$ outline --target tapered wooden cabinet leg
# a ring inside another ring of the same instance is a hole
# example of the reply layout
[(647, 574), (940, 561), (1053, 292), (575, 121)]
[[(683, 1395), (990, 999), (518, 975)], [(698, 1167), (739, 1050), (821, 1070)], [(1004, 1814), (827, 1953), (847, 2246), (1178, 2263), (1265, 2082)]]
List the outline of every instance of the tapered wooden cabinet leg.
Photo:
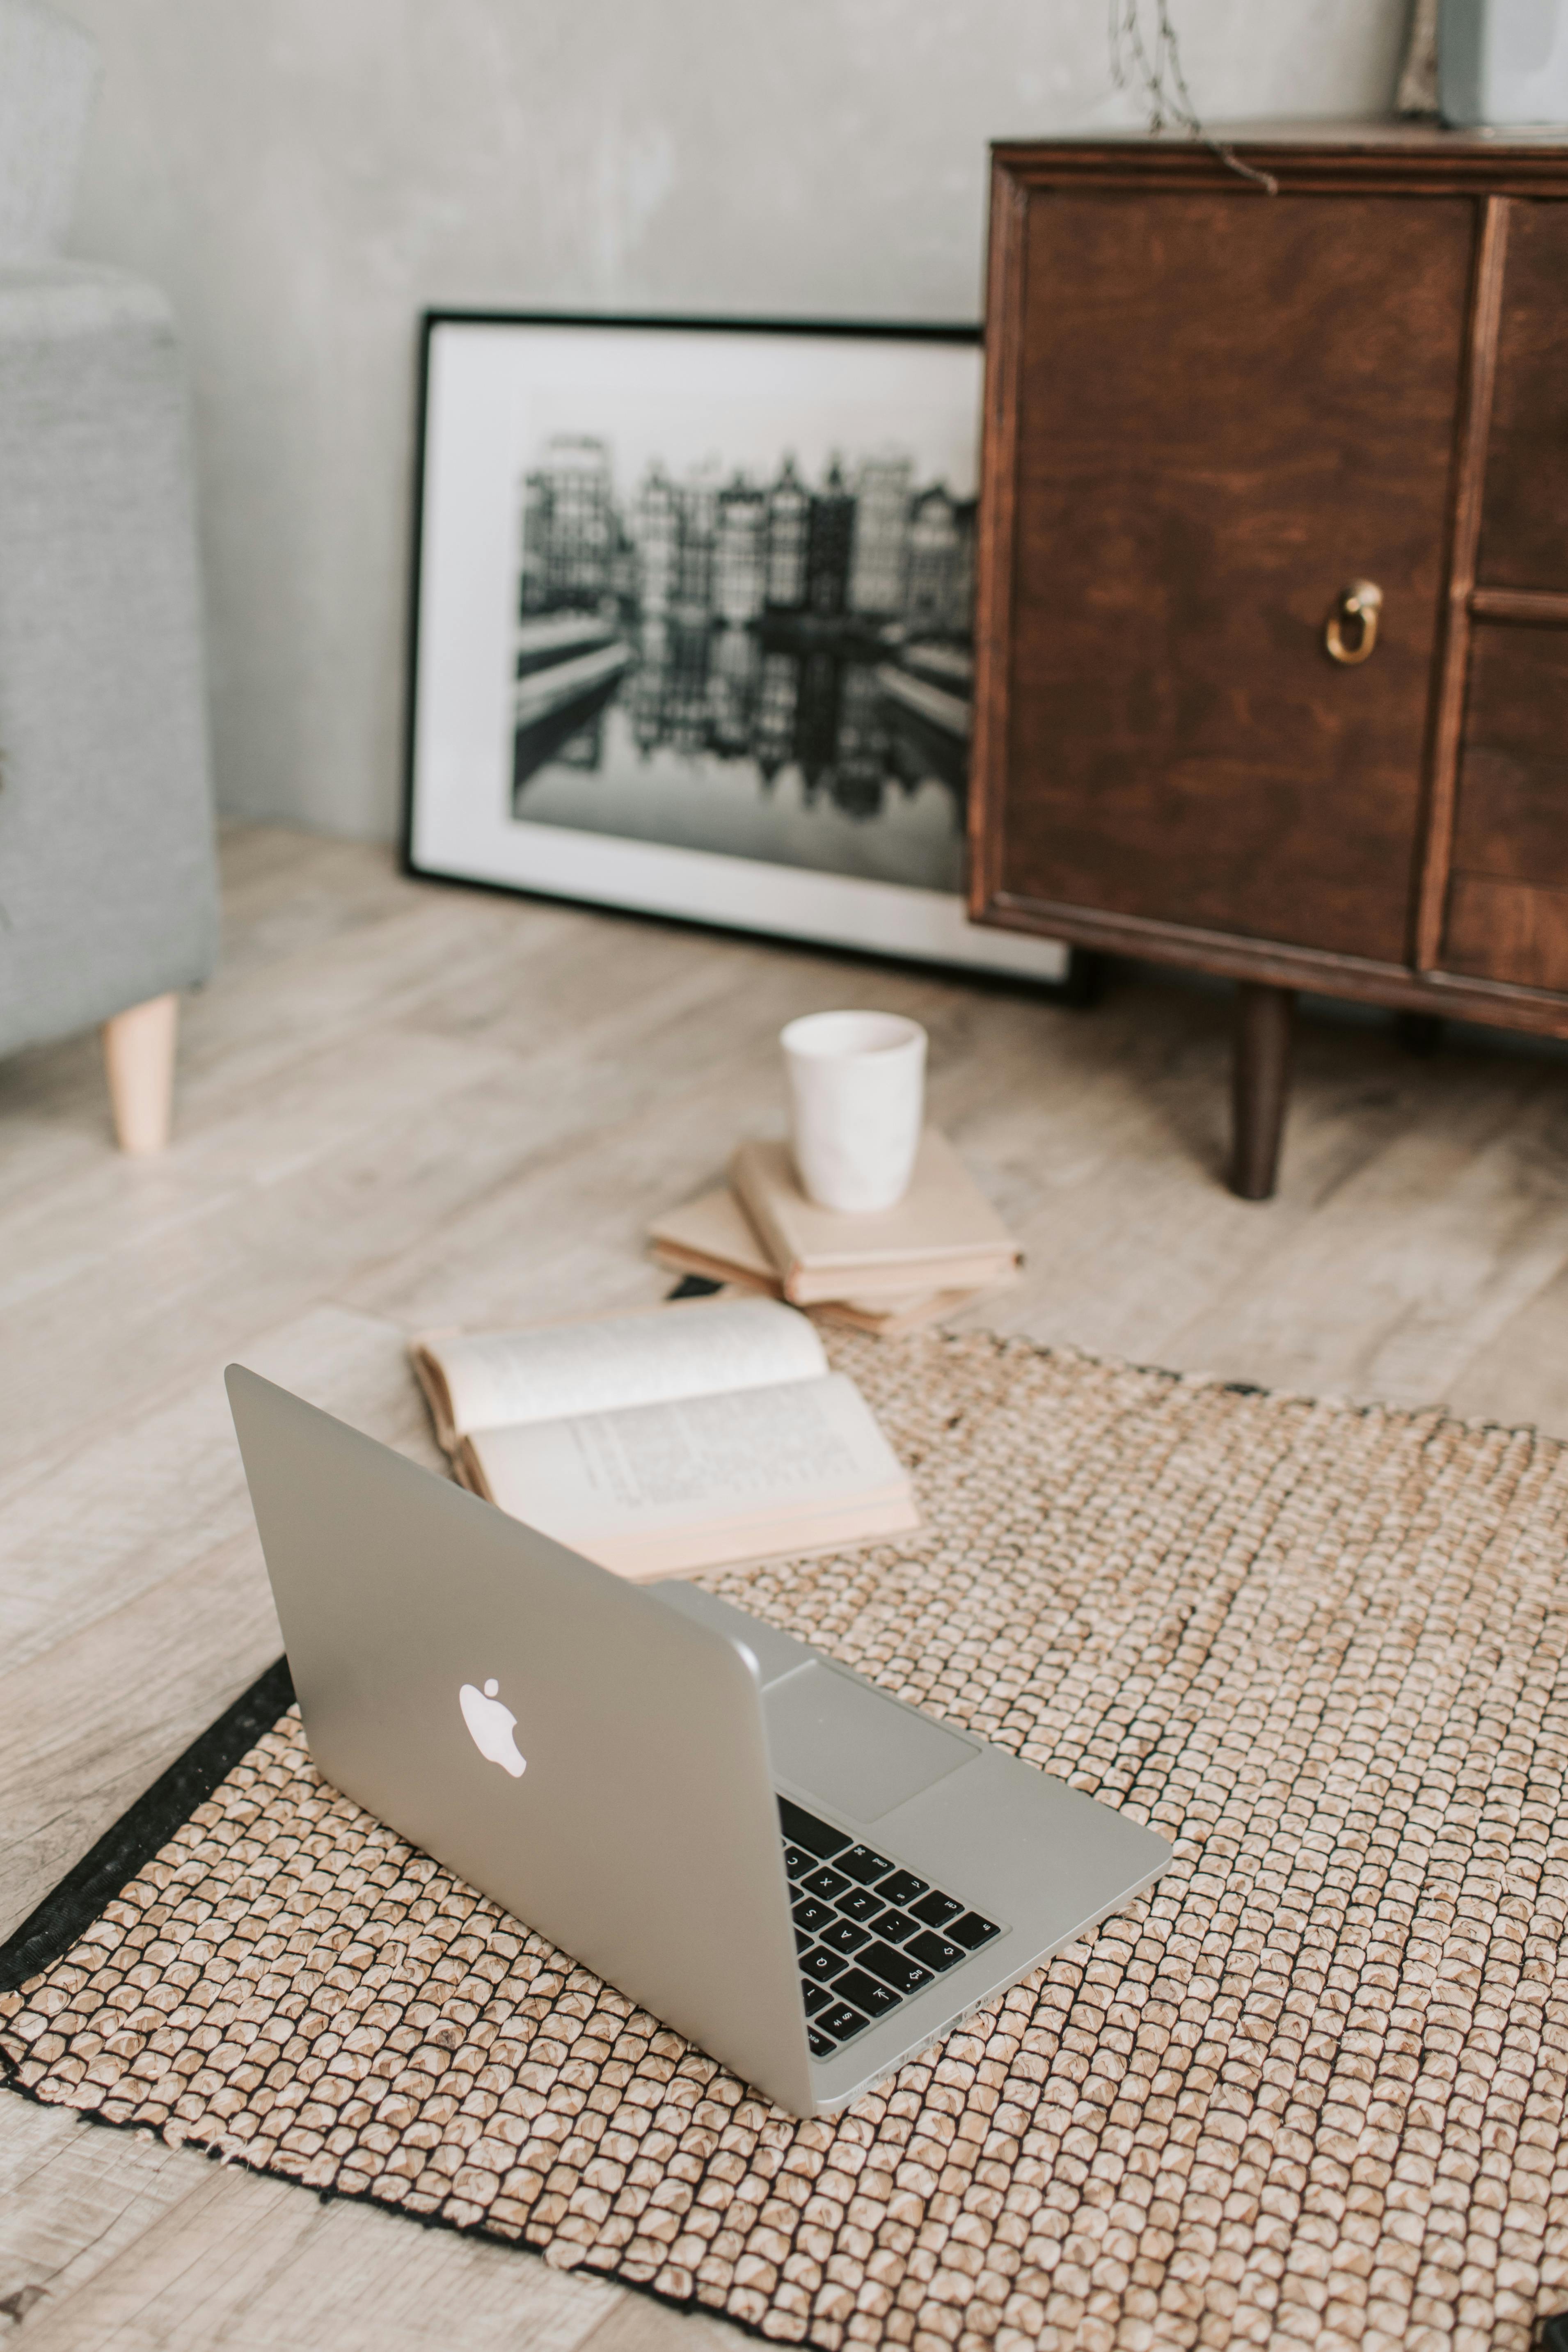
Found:
[(1229, 1181), (1232, 1191), (1245, 1200), (1265, 1200), (1274, 1194), (1289, 1087), (1294, 992), (1268, 985), (1244, 982), (1238, 986), (1233, 1057), (1233, 1151)]
[(115, 1130), (121, 1150), (129, 1154), (146, 1154), (163, 1150), (170, 1139), (178, 1015), (178, 995), (170, 993), (130, 1008), (102, 1024), (104, 1057)]

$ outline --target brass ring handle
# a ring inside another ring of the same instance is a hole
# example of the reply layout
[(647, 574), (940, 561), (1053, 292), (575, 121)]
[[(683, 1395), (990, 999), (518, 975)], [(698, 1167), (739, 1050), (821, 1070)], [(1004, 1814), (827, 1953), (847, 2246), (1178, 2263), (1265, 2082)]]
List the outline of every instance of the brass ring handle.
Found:
[[(1356, 666), (1369, 658), (1376, 644), (1384, 593), (1375, 583), (1357, 579), (1342, 591), (1325, 625), (1324, 640), (1327, 652), (1336, 663), (1345, 666)], [(1348, 642), (1343, 629), (1347, 621), (1358, 625), (1359, 634), (1353, 642)]]

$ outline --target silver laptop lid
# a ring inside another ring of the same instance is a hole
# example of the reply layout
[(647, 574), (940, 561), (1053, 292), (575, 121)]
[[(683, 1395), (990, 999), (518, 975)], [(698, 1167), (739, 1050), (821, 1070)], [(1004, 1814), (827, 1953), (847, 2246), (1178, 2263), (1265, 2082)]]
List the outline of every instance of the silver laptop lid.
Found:
[(788, 2109), (809, 2116), (816, 2106), (754, 1658), (743, 1643), (696, 1622), (237, 1364), (225, 1375), (260, 1537), (311, 1754), (333, 1785)]

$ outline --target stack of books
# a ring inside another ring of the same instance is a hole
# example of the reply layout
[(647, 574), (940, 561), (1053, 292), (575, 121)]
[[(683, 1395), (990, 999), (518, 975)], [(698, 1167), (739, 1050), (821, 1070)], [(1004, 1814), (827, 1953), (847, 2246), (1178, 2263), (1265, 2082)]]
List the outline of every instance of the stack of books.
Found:
[(896, 1208), (872, 1215), (851, 1215), (822, 1209), (801, 1188), (787, 1144), (755, 1140), (742, 1144), (732, 1158), (727, 1185), (654, 1221), (648, 1232), (655, 1260), (670, 1269), (775, 1297), (829, 1319), (882, 1334), (909, 1330), (955, 1311), (979, 1294), (1016, 1278), (1022, 1253), (939, 1129), (925, 1129), (909, 1192)]

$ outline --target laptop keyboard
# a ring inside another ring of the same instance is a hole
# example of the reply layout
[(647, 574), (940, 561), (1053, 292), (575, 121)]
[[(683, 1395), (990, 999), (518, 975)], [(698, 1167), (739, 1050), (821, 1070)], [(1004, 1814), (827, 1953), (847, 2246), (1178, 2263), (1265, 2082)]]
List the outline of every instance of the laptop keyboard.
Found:
[(782, 1797), (778, 1798), (811, 2053), (824, 2059), (1000, 1935), (1000, 1927), (876, 1851)]

